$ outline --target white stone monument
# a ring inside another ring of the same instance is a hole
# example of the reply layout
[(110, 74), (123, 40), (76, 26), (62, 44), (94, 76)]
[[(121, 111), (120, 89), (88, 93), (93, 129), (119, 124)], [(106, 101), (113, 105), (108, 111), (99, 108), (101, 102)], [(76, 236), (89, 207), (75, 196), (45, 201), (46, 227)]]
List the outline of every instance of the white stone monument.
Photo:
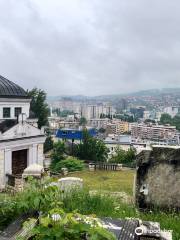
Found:
[(27, 178), (29, 176), (38, 177), (36, 178), (41, 178), (44, 171), (43, 165), (42, 167), (41, 165), (34, 163), (36, 164), (32, 164), (27, 167), (24, 171), (22, 176), (23, 178)]
[(82, 189), (83, 187), (83, 179), (75, 177), (64, 177), (66, 178), (62, 178), (58, 180), (58, 184), (60, 188), (60, 190), (65, 192), (70, 191), (74, 189)]

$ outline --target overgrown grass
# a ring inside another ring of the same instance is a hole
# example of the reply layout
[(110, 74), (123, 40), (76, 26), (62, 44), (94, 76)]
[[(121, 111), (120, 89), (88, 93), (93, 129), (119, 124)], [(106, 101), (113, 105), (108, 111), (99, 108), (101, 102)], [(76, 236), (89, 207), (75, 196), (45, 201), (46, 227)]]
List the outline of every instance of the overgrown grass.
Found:
[[(38, 210), (41, 202), (41, 210), (45, 211), (51, 208), (51, 206), (55, 207), (62, 202), (62, 206), (66, 212), (70, 212), (76, 210), (80, 213), (85, 214), (94, 214), (100, 217), (125, 218), (138, 218), (143, 220), (160, 222), (161, 229), (173, 230), (173, 240), (180, 240), (180, 214), (176, 213), (167, 213), (157, 210), (145, 213), (139, 212), (133, 204), (128, 204), (121, 201), (118, 198), (114, 197), (110, 194), (104, 194), (104, 191), (122, 191), (132, 195), (132, 190), (134, 174), (134, 171), (129, 171), (113, 172), (105, 172), (101, 171), (93, 172), (89, 172), (85, 171), (71, 174), (71, 176), (75, 176), (83, 178), (85, 187), (84, 189), (79, 191), (75, 190), (67, 194), (62, 194), (59, 190), (54, 188), (50, 189), (47, 188), (43, 189), (40, 185), (29, 184), (29, 187), (16, 196), (11, 196), (0, 194), (0, 224), (6, 225), (11, 220), (23, 212), (29, 211), (31, 209)], [(97, 190), (97, 193), (92, 194), (88, 189), (93, 190)], [(6, 201), (2, 204), (4, 198)]]
[(152, 212), (142, 212), (138, 211), (134, 205), (126, 204), (111, 196), (103, 195), (99, 193), (95, 195), (91, 195), (87, 189), (80, 191), (73, 191), (65, 196), (63, 200), (64, 207), (67, 212), (76, 210), (83, 214), (95, 214), (99, 217), (103, 217), (122, 218), (122, 219), (127, 218), (137, 218), (146, 221), (150, 221), (159, 222), (162, 230), (164, 229), (173, 231), (173, 240), (180, 240), (180, 214), (176, 213), (166, 213), (159, 210), (155, 210)]
[[(173, 230), (173, 240), (180, 240), (180, 213), (166, 213), (159, 210), (155, 210), (151, 212), (139, 212), (133, 204), (124, 203), (118, 199), (106, 195), (104, 196), (105, 200), (105, 204), (100, 205), (101, 203), (97, 203), (97, 207), (99, 205), (99, 207), (93, 209), (89, 207), (85, 207), (88, 200), (86, 201), (87, 196), (82, 197), (83, 201), (78, 208), (78, 201), (80, 201), (79, 197), (73, 196), (73, 205), (71, 205), (71, 209), (78, 209), (84, 213), (87, 211), (88, 214), (94, 213), (99, 216), (103, 216), (118, 218), (127, 218), (125, 217), (134, 218), (138, 218), (143, 220), (159, 222), (161, 226), (161, 229)], [(74, 173), (69, 176), (79, 177), (84, 180), (84, 185), (88, 187), (92, 190), (118, 192), (124, 192), (132, 196), (133, 188), (133, 182), (135, 171), (131, 170), (124, 171), (116, 172), (102, 171), (98, 171), (92, 172), (86, 171)], [(90, 197), (91, 201), (96, 202), (96, 198)], [(100, 195), (98, 199), (101, 199), (103, 202), (103, 197)]]
[(102, 190), (114, 192), (124, 192), (130, 195), (132, 195), (133, 191), (133, 183), (135, 172), (134, 170), (114, 171), (100, 171), (91, 172), (87, 170), (86, 171), (78, 172), (73, 173), (67, 176), (79, 177), (83, 179), (84, 181), (84, 185), (90, 189), (91, 190), (95, 190), (102, 191)]

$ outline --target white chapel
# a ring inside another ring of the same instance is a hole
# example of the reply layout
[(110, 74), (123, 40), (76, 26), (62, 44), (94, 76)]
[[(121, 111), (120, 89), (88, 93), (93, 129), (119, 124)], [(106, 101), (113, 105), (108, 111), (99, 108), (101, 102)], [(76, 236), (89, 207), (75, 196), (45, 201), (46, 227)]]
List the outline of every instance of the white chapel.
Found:
[(22, 175), (25, 168), (32, 164), (37, 164), (43, 166), (44, 155), (43, 154), (43, 144), (45, 141), (44, 129), (37, 129), (37, 120), (31, 118), (30, 113), (30, 104), (31, 100), (27, 94), (25, 90), (16, 84), (1, 76), (0, 77), (0, 189), (4, 188), (8, 180), (8, 177), (12, 175), (17, 176)]

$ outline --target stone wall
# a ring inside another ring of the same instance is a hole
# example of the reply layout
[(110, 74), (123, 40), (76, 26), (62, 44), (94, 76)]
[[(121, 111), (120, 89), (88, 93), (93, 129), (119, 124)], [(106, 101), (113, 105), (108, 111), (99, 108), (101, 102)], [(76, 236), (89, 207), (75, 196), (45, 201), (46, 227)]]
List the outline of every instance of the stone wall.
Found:
[(5, 184), (5, 178), (4, 174), (5, 172), (5, 166), (4, 166), (5, 164), (4, 157), (5, 159), (4, 154), (4, 150), (0, 150), (0, 189), (4, 188)]
[(137, 165), (136, 190), (136, 201), (137, 205), (141, 208), (150, 208), (153, 206), (157, 206), (161, 208), (180, 208), (180, 148), (175, 148), (171, 147), (167, 148), (161, 147), (153, 147), (153, 149), (149, 151), (144, 151), (139, 154), (137, 158)]

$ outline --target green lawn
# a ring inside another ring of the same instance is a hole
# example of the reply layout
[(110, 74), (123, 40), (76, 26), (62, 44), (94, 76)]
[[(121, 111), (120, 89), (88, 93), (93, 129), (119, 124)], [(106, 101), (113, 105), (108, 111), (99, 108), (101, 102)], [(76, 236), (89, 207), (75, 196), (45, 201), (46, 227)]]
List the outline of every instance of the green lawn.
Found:
[(132, 195), (133, 191), (133, 184), (135, 172), (135, 170), (131, 170), (113, 171), (99, 171), (99, 170), (92, 172), (91, 172), (87, 170), (86, 171), (78, 172), (69, 174), (68, 176), (78, 177), (83, 179), (84, 181), (84, 185), (88, 187), (91, 190), (110, 191), (113, 192), (124, 192), (130, 195)]
[[(89, 172), (87, 169), (86, 171), (73, 173), (67, 176), (79, 177), (84, 180), (84, 185), (88, 187), (91, 190), (98, 190), (110, 192), (125, 192), (128, 196), (130, 195), (132, 200), (133, 185), (135, 170), (125, 170), (117, 172), (113, 171), (101, 171)], [(110, 210), (111, 212), (106, 211), (105, 215), (115, 218), (124, 218), (126, 217), (139, 218), (143, 220), (159, 222), (161, 226), (161, 229), (173, 230), (173, 240), (180, 240), (180, 215), (175, 213), (165, 213), (161, 211), (156, 211), (144, 213), (137, 210), (130, 200), (130, 202), (122, 203), (120, 200), (119, 205), (119, 210), (116, 211)], [(74, 209), (78, 208), (78, 204)], [(108, 194), (109, 197), (112, 194)], [(97, 210), (98, 214), (101, 216)], [(104, 217), (103, 213), (102, 214)]]

